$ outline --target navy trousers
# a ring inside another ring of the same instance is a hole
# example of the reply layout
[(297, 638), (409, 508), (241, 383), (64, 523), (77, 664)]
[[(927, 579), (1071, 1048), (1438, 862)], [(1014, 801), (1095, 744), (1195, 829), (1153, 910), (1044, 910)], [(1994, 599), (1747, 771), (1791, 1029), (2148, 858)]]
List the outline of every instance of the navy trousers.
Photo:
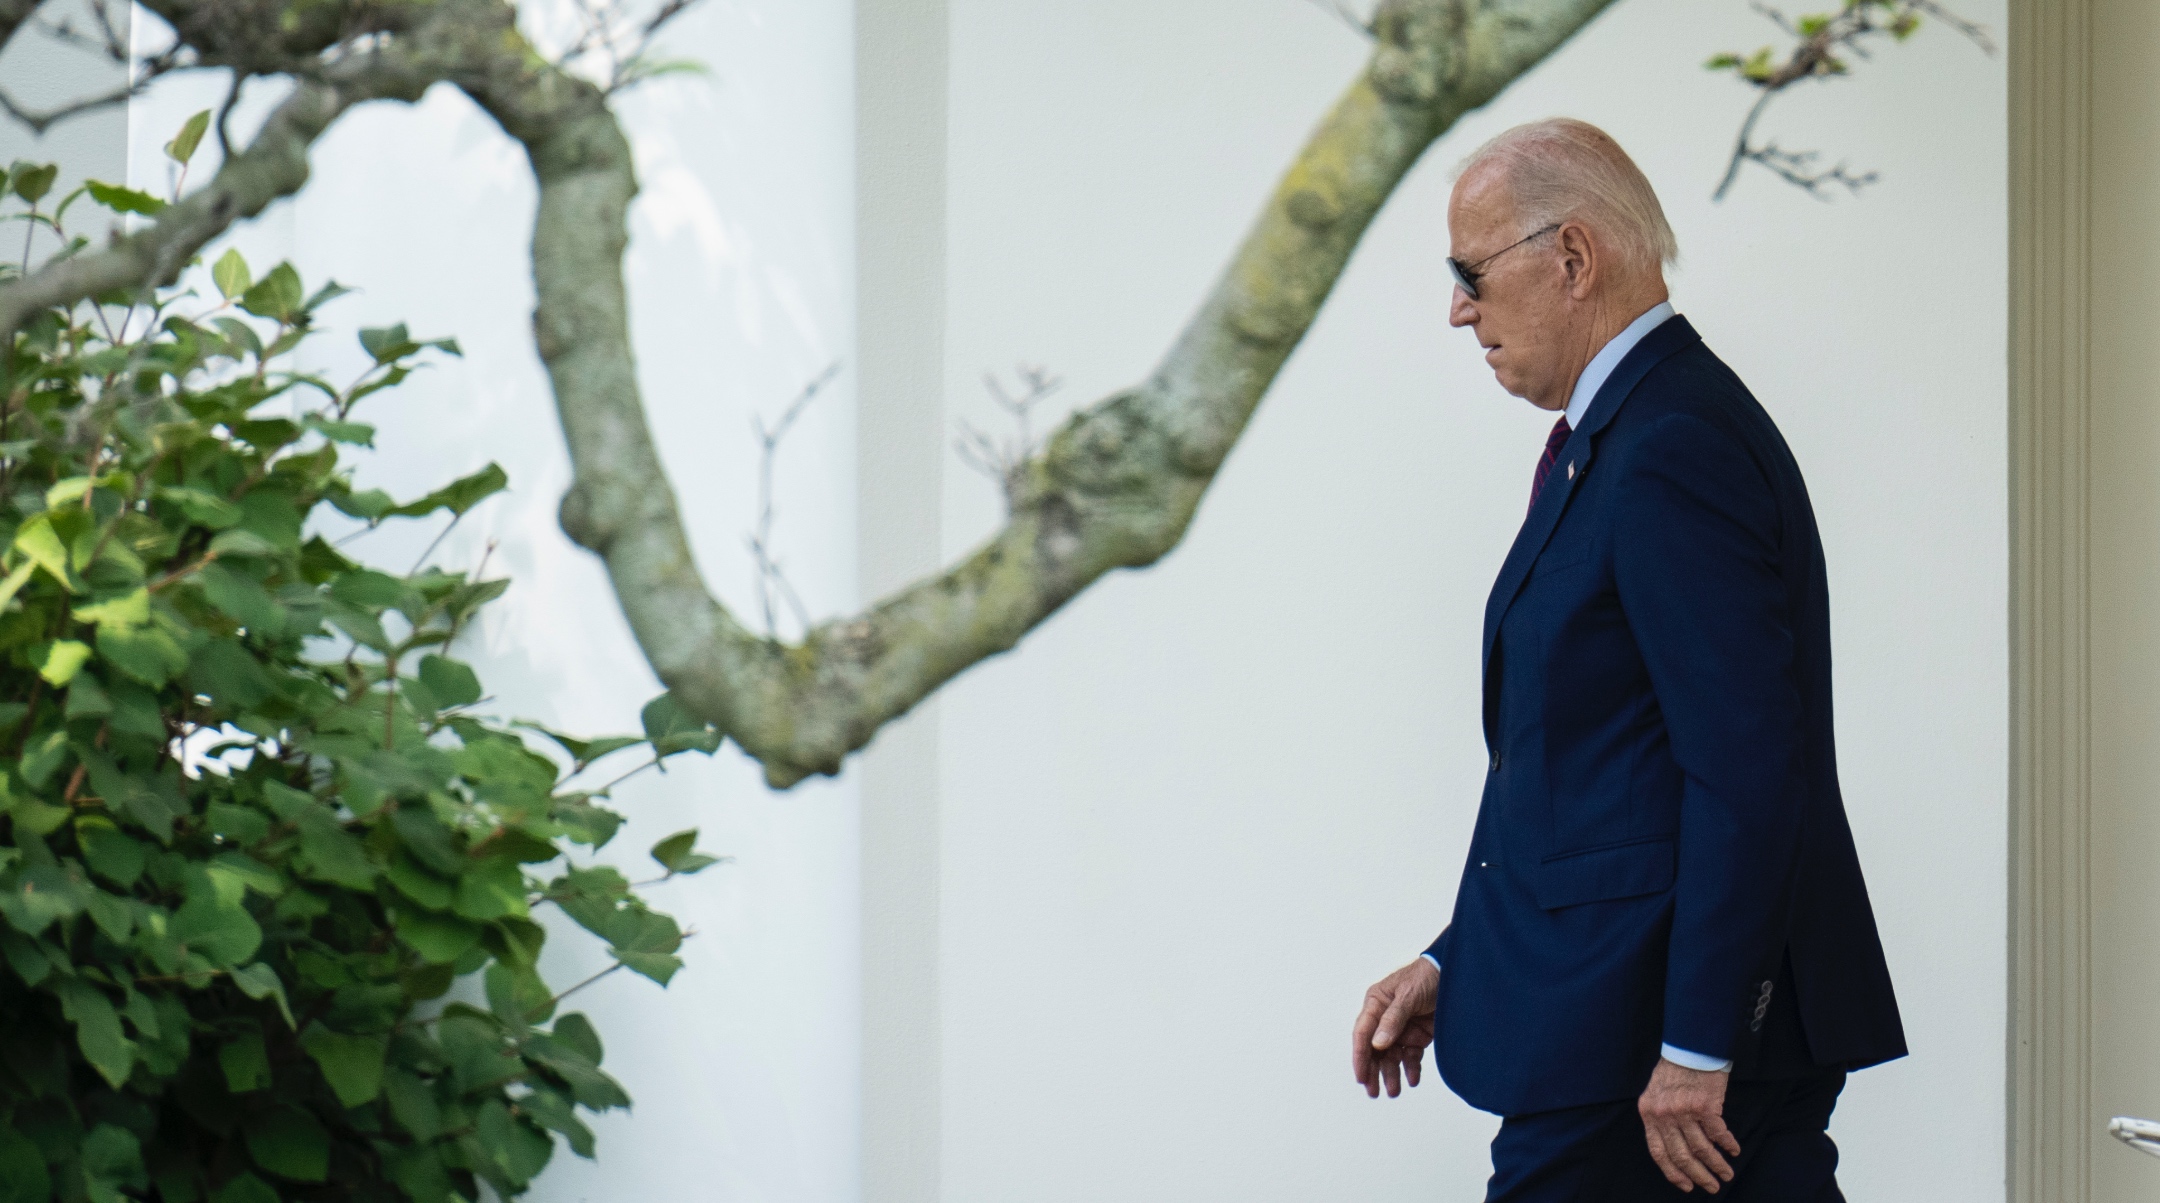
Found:
[(1723, 1115), (1743, 1151), (1732, 1163), (1736, 1178), (1711, 1197), (1699, 1189), (1688, 1195), (1669, 1184), (1650, 1157), (1635, 1099), (1506, 1118), (1492, 1145), (1493, 1172), (1485, 1203), (1643, 1203), (1685, 1200), (1696, 1203), (1844, 1203), (1834, 1177), (1839, 1154), (1826, 1129), (1845, 1080), (1844, 1071), (1829, 1070), (1801, 1076), (1766, 1079), (1739, 1078), (1731, 1082)]

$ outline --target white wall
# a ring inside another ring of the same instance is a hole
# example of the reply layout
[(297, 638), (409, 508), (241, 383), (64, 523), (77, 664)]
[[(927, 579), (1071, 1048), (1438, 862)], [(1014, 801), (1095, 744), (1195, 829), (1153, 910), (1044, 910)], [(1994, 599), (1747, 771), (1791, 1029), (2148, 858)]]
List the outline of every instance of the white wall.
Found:
[[(632, 93), (618, 106), (636, 144), (643, 191), (633, 208), (628, 284), (645, 400), (708, 581), (746, 614), (754, 594), (744, 537), (755, 521), (752, 414), (775, 418), (803, 383), (837, 357), (849, 366), (790, 436), (781, 453), (777, 535), (792, 580), (817, 616), (855, 606), (853, 359), (852, 6), (839, 0), (707, 2), (675, 26), (666, 49), (709, 64), (710, 78), (665, 80)], [(308, 190), (233, 236), (260, 269), (291, 255), (311, 286), (327, 276), (362, 290), (325, 310), (320, 362), (340, 377), (361, 365), (352, 330), (402, 320), (418, 335), (456, 335), (467, 353), (367, 403), (360, 416), (379, 425), (378, 451), (359, 479), (408, 497), (496, 459), (513, 484), (443, 543), (442, 563), (472, 566), (496, 539), (491, 568), (516, 582), (466, 650), (505, 711), (587, 734), (636, 729), (638, 708), (659, 689), (629, 636), (596, 560), (567, 541), (554, 521), (569, 469), (530, 334), (529, 240), (533, 187), (521, 151), (458, 94), (439, 88), (417, 106), (373, 105), (347, 116), (316, 146)], [(655, 890), (652, 900), (697, 932), (669, 989), (620, 973), (579, 999), (608, 1043), (607, 1065), (638, 1103), (596, 1124), (600, 1161), (588, 1164), (563, 1151), (530, 1197), (542, 1203), (647, 1199), (828, 1203), (857, 1199), (858, 995), (856, 792), (850, 777), (772, 796), (733, 749), (624, 785), (617, 799), (631, 820), (607, 855), (649, 876), (645, 848), (679, 828), (702, 827), (701, 845), (737, 861)], [(158, 148), (185, 116), (220, 95), (214, 79), (166, 84), (134, 111), (136, 180), (162, 182)], [(606, 963), (592, 939), (562, 924), (543, 970), (564, 985)], [(402, 570), (435, 529), (371, 535), (348, 550)]]
[[(1843, 781), (1915, 1051), (1911, 1059), (1855, 1077), (1835, 1125), (1852, 1198), (1983, 1199), (2000, 1192), (2003, 1118), (2006, 653), (2003, 63), (1936, 27), (1837, 84), (1798, 90), (1771, 110), (1764, 131), (1884, 173), (1864, 199), (1822, 204), (1756, 172), (1721, 206), (1708, 202), (1749, 93), (1699, 66), (1710, 52), (1771, 41), (1762, 19), (1730, 0), (1624, 0), (1529, 78), (1441, 142), (1386, 210), (1205, 504), (1185, 545), (1155, 569), (1102, 582), (1007, 657), (964, 676), (940, 700), (942, 1173), (947, 1202), (1477, 1197), (1493, 1122), (1430, 1084), (1406, 1101), (1369, 1103), (1348, 1077), (1347, 1028), (1364, 985), (1416, 953), (1446, 920), (1481, 781), (1476, 647), (1485, 592), (1515, 530), (1548, 417), (1499, 392), (1465, 334), (1445, 327), (1446, 170), (1483, 139), (1519, 121), (1566, 113), (1599, 122), (1635, 153), (1662, 194), (1686, 255), (1674, 299), (1775, 414), (1809, 476), (1833, 576)], [(948, 413), (991, 424), (979, 375), (1022, 358), (1054, 366), (1081, 402), (1143, 377), (1198, 300), (1298, 143), (1364, 57), (1360, 39), (1303, 0), (951, 0), (946, 371)], [(960, 554), (998, 520), (994, 488), (947, 460), (946, 553)], [(2000, 2), (1959, 7), (2001, 30)]]

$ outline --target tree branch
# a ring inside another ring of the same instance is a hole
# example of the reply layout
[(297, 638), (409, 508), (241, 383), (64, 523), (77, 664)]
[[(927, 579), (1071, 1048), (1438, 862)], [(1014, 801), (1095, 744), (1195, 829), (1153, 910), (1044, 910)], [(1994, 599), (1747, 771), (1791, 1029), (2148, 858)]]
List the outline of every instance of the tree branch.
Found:
[[(308, 147), (349, 105), (374, 96), (413, 100), (438, 79), (456, 84), (525, 147), (539, 186), (533, 245), (536, 346), (548, 370), (575, 471), (560, 517), (570, 537), (602, 556), (634, 636), (678, 702), (758, 758), (776, 787), (839, 770), (844, 757), (960, 671), (1003, 651), (1107, 571), (1152, 564), (1180, 541), (1205, 490), (1335, 284), (1371, 219), (1434, 139), (1556, 49), (1612, 0), (1385, 0), (1370, 23), (1374, 54), (1294, 161), (1227, 269), (1151, 377), (1074, 415), (1012, 474), (1009, 522), (963, 561), (852, 618), (817, 625), (795, 646), (749, 631), (701, 580), (639, 397), (623, 279), (627, 208), (637, 188), (630, 146), (607, 101), (618, 80), (587, 82), (541, 54), (516, 30), (514, 9), (502, 0), (428, 0), (380, 7), (363, 0), (292, 6), (288, 0), (146, 0), (204, 66), (230, 66), (237, 77), (291, 73), (299, 85), (247, 149), (138, 233), (0, 287), (0, 337), (10, 337), (34, 312), (124, 288), (166, 283), (214, 236), (305, 183)], [(28, 16), (28, 0), (0, 0), (0, 35)]]
[[(296, 192), (308, 179), (308, 147), (350, 106), (369, 99), (417, 100), (431, 83), (453, 76), (473, 54), (473, 44), (499, 40), (504, 6), (483, 0), (444, 0), (420, 11), (408, 32), (309, 69), (289, 97), (273, 111), (249, 147), (225, 161), (209, 183), (162, 211), (154, 221), (100, 251), (62, 259), (0, 287), (0, 343), (10, 339), (35, 314), (49, 307), (72, 305), (111, 291), (168, 285), (202, 248), (241, 219), (252, 217), (273, 201)], [(206, 22), (187, 4), (161, 3), (152, 5), (177, 28), (202, 26)]]
[(1983, 27), (1961, 17), (1934, 0), (1848, 0), (1836, 14), (1803, 17), (1796, 23), (1762, 0), (1750, 0), (1756, 11), (1798, 42), (1784, 63), (1775, 62), (1769, 46), (1748, 55), (1725, 53), (1713, 57), (1708, 65), (1711, 70), (1731, 70), (1760, 92), (1744, 120), (1713, 200), (1721, 201), (1729, 194), (1744, 163), (1755, 162), (1820, 199), (1828, 199), (1830, 185), (1841, 185), (1854, 194), (1878, 178), (1875, 172), (1852, 174), (1842, 164), (1826, 172), (1813, 168), (1817, 152), (1786, 152), (1773, 142), (1755, 144), (1752, 132), (1769, 103), (1784, 90), (1804, 81), (1837, 78), (1850, 72), (1843, 55), (1868, 59), (1867, 42), (1881, 34), (1902, 41), (1918, 28), (1924, 16), (1938, 20), (1974, 42), (1985, 53), (1994, 54), (1994, 45)]
[(21, 26), (28, 21), (43, 0), (0, 0), (0, 48), (4, 48)]
[(1279, 370), (1316, 316), (1372, 217), (1433, 140), (1557, 48), (1611, 0), (1389, 0), (1373, 18), (1374, 55), (1301, 151), (1222, 278), (1148, 380), (1071, 417), (1022, 471), (1008, 524), (963, 561), (851, 618), (823, 623), (793, 647), (753, 633), (713, 597), (700, 577), (639, 398), (628, 335), (622, 269), (626, 209), (637, 188), (628, 144), (598, 88), (556, 70), (492, 74), (467, 92), (525, 146), (541, 185), (533, 246), (538, 348), (550, 375), (575, 472), (560, 518), (571, 538), (602, 555), (628, 622), (652, 666), (683, 706), (720, 729), (761, 762), (775, 787), (838, 771), (845, 756), (962, 670), (1005, 649), (1112, 568), (1150, 565), (1177, 544), (1216, 472)]
[(0, 110), (31, 129), (33, 133), (42, 136), (48, 128), (71, 117), (125, 103), (140, 93), (144, 84), (134, 84), (99, 95), (74, 101), (46, 110), (31, 110), (23, 107), (3, 90), (0, 90)]

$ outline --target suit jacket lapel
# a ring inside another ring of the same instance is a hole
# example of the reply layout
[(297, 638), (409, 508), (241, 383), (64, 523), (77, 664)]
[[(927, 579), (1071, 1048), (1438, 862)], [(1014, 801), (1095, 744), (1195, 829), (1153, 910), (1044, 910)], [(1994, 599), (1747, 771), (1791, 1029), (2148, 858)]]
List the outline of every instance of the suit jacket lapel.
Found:
[[(1491, 660), (1500, 625), (1592, 459), (1596, 438), (1649, 370), (1678, 351), (1701, 340), (1686, 319), (1676, 316), (1649, 332), (1623, 359), (1596, 393), (1580, 428), (1574, 432), (1559, 453), (1553, 473), (1517, 535), (1489, 597), (1484, 622), (1482, 664), (1487, 691), (1491, 690)], [(1496, 744), (1498, 733), (1487, 729), (1488, 744)], [(1487, 706), (1488, 725), (1492, 708)]]

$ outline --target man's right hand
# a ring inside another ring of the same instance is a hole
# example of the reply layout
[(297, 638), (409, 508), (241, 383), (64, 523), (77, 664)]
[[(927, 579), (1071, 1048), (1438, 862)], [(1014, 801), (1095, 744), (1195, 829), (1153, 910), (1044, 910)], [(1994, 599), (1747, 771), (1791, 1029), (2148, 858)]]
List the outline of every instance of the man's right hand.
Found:
[(1378, 1098), (1383, 1081), (1389, 1098), (1399, 1097), (1405, 1080), (1412, 1088), (1420, 1082), (1424, 1051), (1433, 1041), (1439, 969), (1421, 956), (1369, 988), (1354, 1028), (1352, 1060), (1355, 1077), (1371, 1098)]

